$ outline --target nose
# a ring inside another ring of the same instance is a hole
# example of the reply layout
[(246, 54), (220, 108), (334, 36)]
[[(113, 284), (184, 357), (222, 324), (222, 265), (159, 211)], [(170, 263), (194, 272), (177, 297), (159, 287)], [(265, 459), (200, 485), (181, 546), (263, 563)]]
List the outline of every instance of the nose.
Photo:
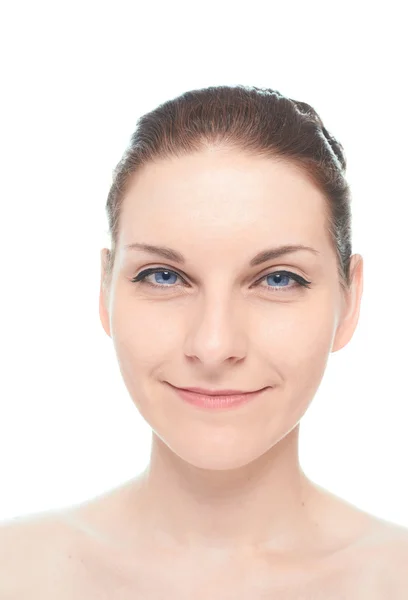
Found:
[(188, 330), (184, 351), (187, 356), (195, 359), (206, 365), (216, 366), (226, 361), (235, 362), (245, 358), (247, 351), (247, 338), (244, 315), (240, 313), (237, 306), (233, 306), (231, 302), (220, 302), (219, 297), (210, 306), (208, 302), (204, 309), (201, 307)]

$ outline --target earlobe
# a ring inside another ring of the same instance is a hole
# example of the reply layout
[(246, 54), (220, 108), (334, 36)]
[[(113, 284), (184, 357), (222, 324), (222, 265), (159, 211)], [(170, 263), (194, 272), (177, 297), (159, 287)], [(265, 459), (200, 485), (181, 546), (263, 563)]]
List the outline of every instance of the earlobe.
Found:
[(350, 289), (344, 292), (344, 296), (342, 312), (337, 328), (333, 343), (331, 352), (335, 352), (341, 349), (347, 345), (351, 339), (356, 329), (358, 323), (360, 311), (361, 301), (363, 290), (363, 260), (362, 256), (356, 254), (351, 257), (350, 271), (351, 275), (351, 284)]
[(106, 334), (111, 337), (110, 327), (109, 312), (109, 292), (106, 275), (107, 271), (107, 264), (109, 256), (109, 250), (103, 248), (101, 252), (101, 268), (100, 283), (99, 306), (99, 314), (101, 323)]

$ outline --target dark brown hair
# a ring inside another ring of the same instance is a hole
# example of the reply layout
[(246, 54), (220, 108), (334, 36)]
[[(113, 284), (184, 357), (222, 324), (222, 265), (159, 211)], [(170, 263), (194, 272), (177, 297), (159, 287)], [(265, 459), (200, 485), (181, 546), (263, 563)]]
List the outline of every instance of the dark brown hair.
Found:
[(134, 173), (151, 161), (193, 153), (214, 145), (235, 148), (250, 154), (286, 160), (303, 170), (326, 196), (326, 215), (329, 235), (337, 256), (339, 278), (343, 288), (350, 287), (351, 227), (350, 189), (345, 177), (346, 161), (342, 146), (327, 130), (315, 110), (308, 104), (286, 97), (276, 90), (238, 85), (211, 87), (190, 91), (163, 103), (153, 110), (139, 118), (128, 147), (113, 173), (113, 181), (107, 198), (106, 207), (112, 246), (109, 256), (106, 276), (110, 277), (114, 264), (122, 202)]

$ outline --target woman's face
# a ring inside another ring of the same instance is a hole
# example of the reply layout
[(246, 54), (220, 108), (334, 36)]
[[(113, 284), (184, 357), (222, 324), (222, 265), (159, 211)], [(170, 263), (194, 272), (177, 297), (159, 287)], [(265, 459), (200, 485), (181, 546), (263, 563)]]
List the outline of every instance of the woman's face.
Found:
[[(335, 254), (328, 236), (324, 212), (325, 198), (309, 179), (291, 164), (231, 151), (212, 148), (195, 154), (146, 165), (134, 178), (123, 203), (117, 253), (110, 288), (100, 296), (100, 316), (106, 333), (112, 338), (125, 384), (140, 413), (162, 441), (182, 459), (198, 467), (212, 469), (235, 468), (249, 463), (264, 454), (296, 426), (311, 402), (322, 379), (330, 352), (340, 349), (349, 341), (357, 324), (362, 285), (362, 268), (358, 272), (351, 292), (345, 295), (340, 285)], [(171, 386), (252, 391), (267, 388), (257, 399), (227, 411), (201, 410), (183, 401)], [(259, 252), (287, 245), (302, 245), (315, 249), (292, 252), (251, 266), (250, 262)], [(173, 258), (125, 247), (131, 244), (145, 244), (170, 248), (185, 258), (181, 264)], [(130, 280), (146, 269), (157, 267), (161, 270), (136, 283)], [(310, 282), (310, 288), (302, 286), (288, 275), (272, 275), (283, 270)], [(103, 278), (106, 254), (101, 252)]]

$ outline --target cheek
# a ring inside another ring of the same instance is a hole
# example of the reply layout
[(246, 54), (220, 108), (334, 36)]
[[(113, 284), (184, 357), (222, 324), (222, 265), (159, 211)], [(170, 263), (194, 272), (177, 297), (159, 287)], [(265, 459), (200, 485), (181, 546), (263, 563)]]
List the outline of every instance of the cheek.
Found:
[(276, 370), (286, 384), (291, 385), (314, 385), (321, 380), (329, 357), (336, 323), (334, 305), (327, 299), (320, 298), (320, 301), (304, 304), (280, 306), (274, 312), (273, 317), (262, 320), (262, 325), (258, 325), (258, 332), (257, 337), (261, 346), (260, 352), (269, 359), (271, 368)]
[(131, 299), (126, 299), (115, 306), (111, 322), (112, 328), (112, 337), (119, 359), (133, 361), (133, 370), (143, 369), (149, 365), (156, 366), (161, 357), (166, 357), (168, 353), (173, 353), (175, 348), (180, 346), (182, 330), (180, 326), (182, 319), (173, 315), (170, 319), (159, 306), (146, 302), (142, 303)]

